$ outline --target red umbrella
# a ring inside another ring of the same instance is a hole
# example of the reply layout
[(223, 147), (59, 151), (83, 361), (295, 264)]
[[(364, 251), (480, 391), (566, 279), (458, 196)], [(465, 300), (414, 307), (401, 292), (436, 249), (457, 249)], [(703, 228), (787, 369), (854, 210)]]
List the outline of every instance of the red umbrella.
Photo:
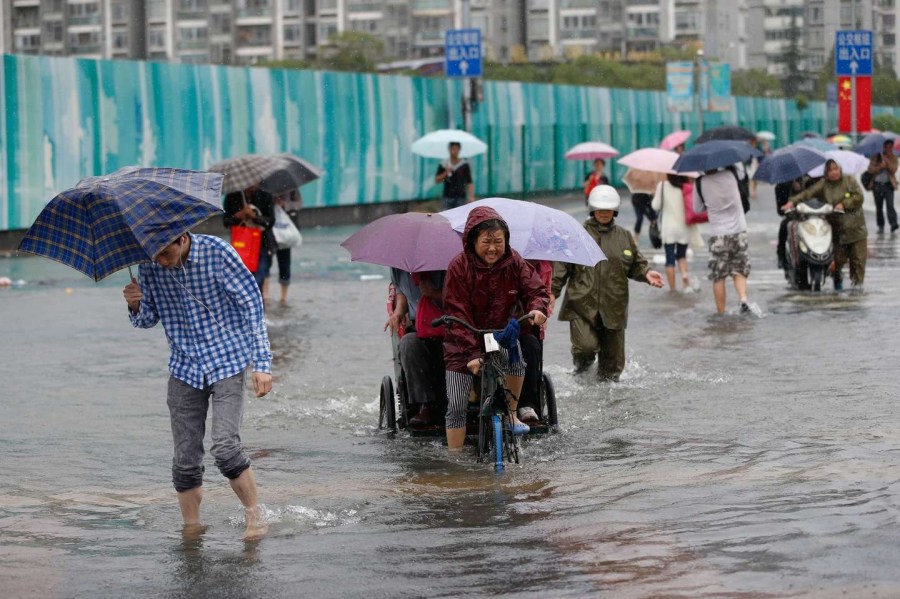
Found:
[(410, 272), (446, 270), (451, 260), (463, 250), (460, 234), (454, 231), (448, 219), (435, 214), (413, 213), (387, 215), (370, 223), (346, 239), (341, 245), (350, 252), (352, 261), (356, 261), (398, 268)]

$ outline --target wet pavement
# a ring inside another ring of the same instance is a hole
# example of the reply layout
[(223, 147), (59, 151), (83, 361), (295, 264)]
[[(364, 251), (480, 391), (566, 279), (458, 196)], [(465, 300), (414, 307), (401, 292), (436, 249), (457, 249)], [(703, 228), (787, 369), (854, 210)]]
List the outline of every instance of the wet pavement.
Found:
[[(208, 457), (203, 514), (209, 529), (198, 539), (183, 540), (169, 475), (171, 454), (165, 394), (167, 351), (162, 330), (132, 330), (120, 292), (128, 277), (121, 272), (100, 284), (38, 257), (0, 260), (0, 275), (27, 281), (23, 287), (0, 289), (2, 383), (0, 449), (7, 482), (0, 488), (0, 574), (5, 596), (329, 597), (554, 596), (675, 597), (900, 596), (900, 451), (896, 422), (898, 275), (895, 237), (871, 235), (865, 293), (814, 294), (789, 291), (773, 255), (778, 222), (770, 188), (764, 187), (749, 216), (753, 267), (748, 286), (764, 317), (736, 315), (737, 297), (729, 286), (729, 315), (716, 316), (702, 248), (690, 257), (690, 271), (702, 279), (700, 293), (684, 295), (633, 284), (627, 343), (628, 363), (620, 384), (601, 383), (571, 373), (567, 327), (551, 319), (544, 363), (557, 388), (561, 432), (524, 443), (522, 462), (499, 476), (475, 461), (472, 451), (450, 457), (439, 441), (387, 436), (376, 428), (380, 378), (393, 372), (385, 322), (386, 268), (350, 263), (339, 244), (355, 227), (308, 229), (294, 259), (295, 278), (288, 307), (273, 305), (267, 315), (275, 357), (276, 388), (271, 397), (249, 402), (243, 429), (271, 526), (270, 536), (256, 545), (240, 542), (243, 511)], [(656, 262), (662, 259), (642, 238), (641, 247)], [(619, 220), (627, 226), (634, 216), (626, 206)], [(572, 203), (565, 208), (581, 217), (584, 208)]]

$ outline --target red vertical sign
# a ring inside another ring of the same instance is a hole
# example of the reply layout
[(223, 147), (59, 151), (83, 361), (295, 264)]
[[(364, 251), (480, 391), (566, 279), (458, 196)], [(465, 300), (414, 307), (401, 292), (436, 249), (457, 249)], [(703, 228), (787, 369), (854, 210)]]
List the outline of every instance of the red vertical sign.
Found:
[(856, 105), (857, 131), (869, 131), (871, 128), (871, 76), (858, 76), (855, 78), (856, 94)]
[(852, 122), (851, 118), (852, 110), (852, 81), (851, 77), (838, 77), (838, 128), (840, 132), (851, 132), (852, 128)]

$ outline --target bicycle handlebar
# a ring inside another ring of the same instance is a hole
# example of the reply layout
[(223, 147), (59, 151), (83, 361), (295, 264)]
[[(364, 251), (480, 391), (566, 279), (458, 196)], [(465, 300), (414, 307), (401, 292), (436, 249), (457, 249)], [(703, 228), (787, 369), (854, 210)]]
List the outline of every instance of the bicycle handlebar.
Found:
[[(454, 316), (445, 315), (432, 321), (432, 326), (435, 327), (451, 323), (451, 322), (459, 324), (475, 334), (484, 334), (498, 332), (502, 331), (504, 329), (477, 329), (467, 322)], [(521, 323), (531, 319), (530, 313), (516, 319)]]

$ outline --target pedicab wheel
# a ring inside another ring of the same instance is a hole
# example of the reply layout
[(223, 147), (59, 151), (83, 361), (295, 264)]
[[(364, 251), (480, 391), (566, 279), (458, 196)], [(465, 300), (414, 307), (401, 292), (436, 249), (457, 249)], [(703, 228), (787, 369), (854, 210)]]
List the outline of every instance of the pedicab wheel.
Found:
[(379, 418), (378, 429), (385, 428), (392, 432), (396, 430), (396, 405), (392, 380), (390, 376), (386, 376), (382, 379), (380, 395)]
[(495, 465), (495, 468), (498, 472), (504, 470), (504, 436), (502, 420), (498, 414), (494, 414), (492, 418), (493, 438), (493, 453)]
[(551, 379), (548, 374), (542, 372), (542, 395), (546, 410), (547, 423), (549, 427), (554, 427), (558, 426), (557, 406), (555, 396), (555, 390)]
[(397, 396), (398, 394), (400, 411), (397, 421), (397, 426), (403, 430), (407, 429), (409, 424), (409, 401), (405, 378), (405, 373), (401, 367), (398, 383)]

